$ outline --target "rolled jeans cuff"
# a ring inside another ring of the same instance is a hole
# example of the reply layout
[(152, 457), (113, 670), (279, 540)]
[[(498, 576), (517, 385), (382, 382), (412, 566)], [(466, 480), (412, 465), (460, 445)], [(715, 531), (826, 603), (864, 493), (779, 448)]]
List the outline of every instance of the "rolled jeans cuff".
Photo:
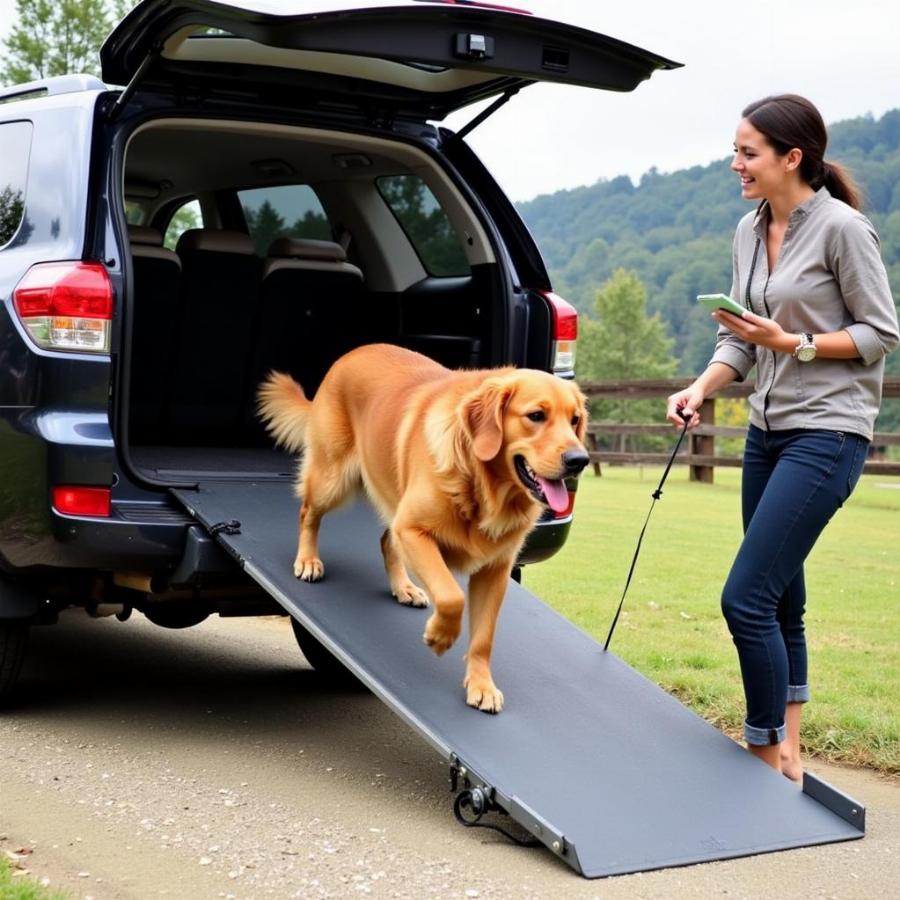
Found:
[(787, 694), (787, 703), (807, 703), (810, 699), (810, 691), (808, 685), (788, 685)]
[(745, 720), (743, 728), (745, 741), (750, 745), (757, 746), (771, 746), (780, 743), (785, 740), (786, 733), (786, 729), (785, 725), (769, 729), (755, 727), (748, 725)]

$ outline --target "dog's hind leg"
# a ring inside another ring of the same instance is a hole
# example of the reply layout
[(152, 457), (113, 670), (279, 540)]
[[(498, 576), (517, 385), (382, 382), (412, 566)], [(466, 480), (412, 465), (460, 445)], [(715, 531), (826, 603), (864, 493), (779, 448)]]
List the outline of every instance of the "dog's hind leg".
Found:
[(358, 465), (349, 453), (341, 459), (322, 459), (324, 455), (311, 445), (307, 450), (300, 489), (302, 500), (299, 516), (299, 538), (297, 554), (293, 566), (294, 575), (299, 579), (309, 582), (320, 581), (324, 575), (324, 565), (318, 554), (318, 536), (321, 520), (326, 513), (340, 505), (358, 484), (359, 474)]
[(466, 704), (486, 712), (497, 713), (503, 708), (504, 696), (493, 681), (490, 666), (490, 661), (497, 621), (512, 569), (512, 561), (503, 561), (478, 571), (471, 576), (469, 584), (469, 645), (466, 660), (466, 672), (464, 684), (467, 693)]
[(381, 547), (392, 594), (401, 604), (416, 607), (425, 607), (429, 605), (428, 595), (423, 590), (413, 583), (398, 551), (394, 544), (390, 529), (386, 529), (381, 538)]

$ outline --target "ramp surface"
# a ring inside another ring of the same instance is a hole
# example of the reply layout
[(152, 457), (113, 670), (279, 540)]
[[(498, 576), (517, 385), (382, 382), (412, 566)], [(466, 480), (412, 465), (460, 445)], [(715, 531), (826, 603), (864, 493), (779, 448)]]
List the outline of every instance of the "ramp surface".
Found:
[(218, 532), (217, 537), (244, 569), (450, 763), (459, 760), (473, 784), (493, 788), (495, 802), (585, 877), (600, 877), (862, 837), (864, 808), (811, 777), (802, 790), (757, 760), (517, 584), (511, 581), (500, 619), (493, 657), (494, 678), (505, 695), (505, 710), (494, 717), (466, 707), (462, 685), (466, 631), (453, 649), (439, 659), (421, 642), (429, 610), (401, 607), (389, 594), (378, 542), (382, 527), (364, 501), (330, 514), (323, 523), (320, 545), (326, 579), (316, 585), (297, 582), (291, 571), (296, 548), (297, 504), (290, 484), (263, 481), (256, 483), (212, 482), (173, 493), (208, 528), (238, 519), (239, 533)]

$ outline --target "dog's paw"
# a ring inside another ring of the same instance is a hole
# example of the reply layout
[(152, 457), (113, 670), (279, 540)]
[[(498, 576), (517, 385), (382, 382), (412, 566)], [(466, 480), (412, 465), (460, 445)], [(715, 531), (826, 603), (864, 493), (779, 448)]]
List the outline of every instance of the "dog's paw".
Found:
[(293, 571), (296, 578), (308, 582), (316, 582), (321, 580), (324, 575), (324, 566), (321, 560), (315, 557), (306, 559), (302, 559), (298, 557), (294, 562)]
[(410, 581), (392, 585), (391, 590), (392, 594), (400, 604), (418, 608), (427, 607), (430, 603), (429, 598), (425, 591), (414, 584)]
[(428, 620), (423, 637), (424, 643), (432, 649), (439, 656), (452, 647), (461, 632), (461, 616), (453, 619), (434, 613)]
[(504, 696), (489, 677), (487, 678), (468, 678), (465, 685), (467, 694), (466, 701), (468, 705), (485, 712), (493, 714), (499, 713), (503, 709)]

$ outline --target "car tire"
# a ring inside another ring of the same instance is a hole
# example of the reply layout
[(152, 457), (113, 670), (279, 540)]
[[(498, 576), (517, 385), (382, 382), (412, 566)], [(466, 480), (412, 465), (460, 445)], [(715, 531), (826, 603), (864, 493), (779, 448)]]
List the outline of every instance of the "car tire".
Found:
[(196, 626), (203, 622), (210, 614), (209, 607), (205, 604), (167, 602), (167, 603), (149, 604), (142, 610), (146, 618), (154, 624), (163, 628), (180, 630)]
[(296, 641), (304, 657), (314, 670), (332, 685), (342, 688), (365, 690), (363, 683), (315, 637), (302, 625), (292, 617), (291, 624)]
[(7, 705), (19, 675), (25, 657), (30, 626), (30, 620), (16, 619), (5, 619), (0, 621), (0, 706)]

